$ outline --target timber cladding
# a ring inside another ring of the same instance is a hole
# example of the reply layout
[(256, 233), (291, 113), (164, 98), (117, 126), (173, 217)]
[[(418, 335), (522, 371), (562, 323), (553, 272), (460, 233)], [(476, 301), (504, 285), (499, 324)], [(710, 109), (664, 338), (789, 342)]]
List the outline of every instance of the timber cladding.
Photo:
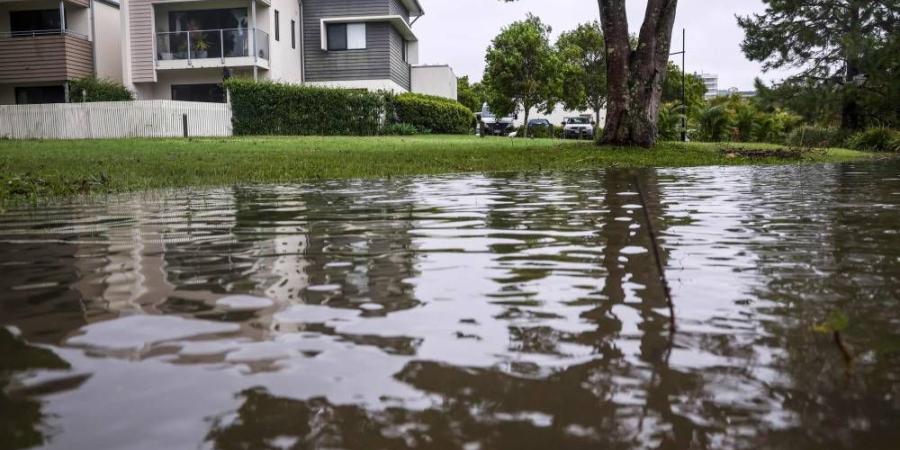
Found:
[(149, 0), (127, 0), (127, 15), (130, 46), (129, 50), (132, 76), (132, 82), (156, 82), (156, 76), (154, 61), (154, 17), (153, 2)]
[(88, 39), (67, 35), (54, 35), (5, 39), (0, 40), (0, 82), (45, 82), (77, 79), (93, 74), (92, 47)]

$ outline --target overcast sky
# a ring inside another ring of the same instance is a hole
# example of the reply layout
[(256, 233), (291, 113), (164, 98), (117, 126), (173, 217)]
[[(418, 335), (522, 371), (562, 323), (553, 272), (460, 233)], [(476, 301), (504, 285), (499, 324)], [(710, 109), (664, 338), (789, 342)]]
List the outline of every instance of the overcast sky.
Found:
[[(412, 27), (420, 40), (420, 62), (424, 64), (450, 64), (458, 76), (467, 75), (477, 82), (483, 75), (485, 50), (502, 27), (524, 18), (528, 12), (535, 14), (552, 27), (553, 43), (560, 32), (572, 29), (580, 23), (588, 22), (600, 18), (596, 0), (520, 0), (514, 3), (505, 3), (498, 0), (419, 0), (427, 13)], [(759, 76), (767, 80), (784, 78), (784, 73), (763, 74), (760, 65), (746, 59), (739, 46), (744, 32), (737, 26), (735, 14), (744, 15), (765, 10), (761, 0), (681, 0), (675, 25), (677, 37), (673, 38), (673, 52), (681, 49), (680, 29), (687, 28), (687, 71), (718, 73), (720, 90), (733, 87), (752, 89), (754, 77)], [(646, 0), (627, 0), (630, 29), (636, 34), (642, 21)]]

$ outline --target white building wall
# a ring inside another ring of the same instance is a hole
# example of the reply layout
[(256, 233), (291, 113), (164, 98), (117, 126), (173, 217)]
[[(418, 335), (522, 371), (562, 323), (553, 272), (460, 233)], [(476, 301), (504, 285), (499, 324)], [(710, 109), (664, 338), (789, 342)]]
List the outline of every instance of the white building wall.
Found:
[(435, 65), (431, 66), (414, 66), (411, 70), (411, 92), (437, 96), (455, 100), (458, 100), (457, 89), (457, 78), (451, 67), (444, 65)]
[(120, 9), (95, 0), (94, 20), (95, 24), (95, 34), (96, 70), (98, 78), (103, 78), (119, 82), (123, 81), (122, 47)]
[(407, 90), (392, 80), (386, 79), (382, 80), (359, 80), (337, 81), (309, 82), (305, 83), (306, 85), (348, 89), (364, 89), (372, 92), (379, 91), (387, 91), (397, 93), (403, 93), (408, 92)]
[[(272, 4), (265, 14), (267, 25), (258, 27), (269, 33), (270, 49), (270, 69), (265, 78), (275, 81), (289, 83), (298, 83), (302, 81), (301, 69), (300, 14), (299, 2), (295, 0), (272, 0)], [(275, 42), (275, 10), (279, 10), (280, 41)], [(291, 24), (292, 20), (295, 36), (295, 47), (291, 42)]]

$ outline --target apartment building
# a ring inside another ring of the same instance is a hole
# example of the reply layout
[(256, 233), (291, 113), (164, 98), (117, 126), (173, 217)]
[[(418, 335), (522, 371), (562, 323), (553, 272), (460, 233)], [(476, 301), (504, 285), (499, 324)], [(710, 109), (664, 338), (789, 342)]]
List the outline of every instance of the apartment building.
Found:
[(0, 104), (63, 103), (78, 93), (69, 92), (69, 81), (91, 75), (122, 82), (122, 58), (120, 34), (121, 23), (119, 5), (112, 0), (0, 0)]
[(449, 66), (419, 66), (418, 39), (412, 29), (415, 19), (425, 14), (418, 0), (121, 0), (124, 84), (141, 99), (164, 99), (217, 102), (225, 101), (223, 80), (235, 76), (291, 83), (358, 89), (420, 92), (456, 98), (456, 78)]
[(702, 73), (700, 76), (706, 88), (706, 92), (705, 97), (707, 99), (714, 98), (718, 96), (719, 87), (719, 78), (717, 74)]

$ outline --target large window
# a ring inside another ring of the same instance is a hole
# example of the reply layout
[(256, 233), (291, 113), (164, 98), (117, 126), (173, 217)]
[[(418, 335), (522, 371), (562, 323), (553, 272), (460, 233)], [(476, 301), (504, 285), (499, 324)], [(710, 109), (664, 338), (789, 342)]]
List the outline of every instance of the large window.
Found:
[(327, 24), (327, 30), (328, 50), (335, 51), (343, 50), (366, 49), (366, 27), (365, 23), (340, 23), (338, 24)]
[(24, 87), (16, 87), (15, 92), (16, 104), (36, 104), (61, 103), (65, 103), (65, 90), (63, 86), (60, 85), (56, 86)]
[(188, 85), (172, 85), (172, 100), (219, 103), (225, 103), (226, 99), (226, 95), (225, 90), (222, 84), (190, 84)]
[(34, 32), (39, 31), (59, 31), (61, 27), (60, 9), (52, 9), (50, 10), (9, 11), (10, 25), (10, 29), (12, 36), (30, 35)]

